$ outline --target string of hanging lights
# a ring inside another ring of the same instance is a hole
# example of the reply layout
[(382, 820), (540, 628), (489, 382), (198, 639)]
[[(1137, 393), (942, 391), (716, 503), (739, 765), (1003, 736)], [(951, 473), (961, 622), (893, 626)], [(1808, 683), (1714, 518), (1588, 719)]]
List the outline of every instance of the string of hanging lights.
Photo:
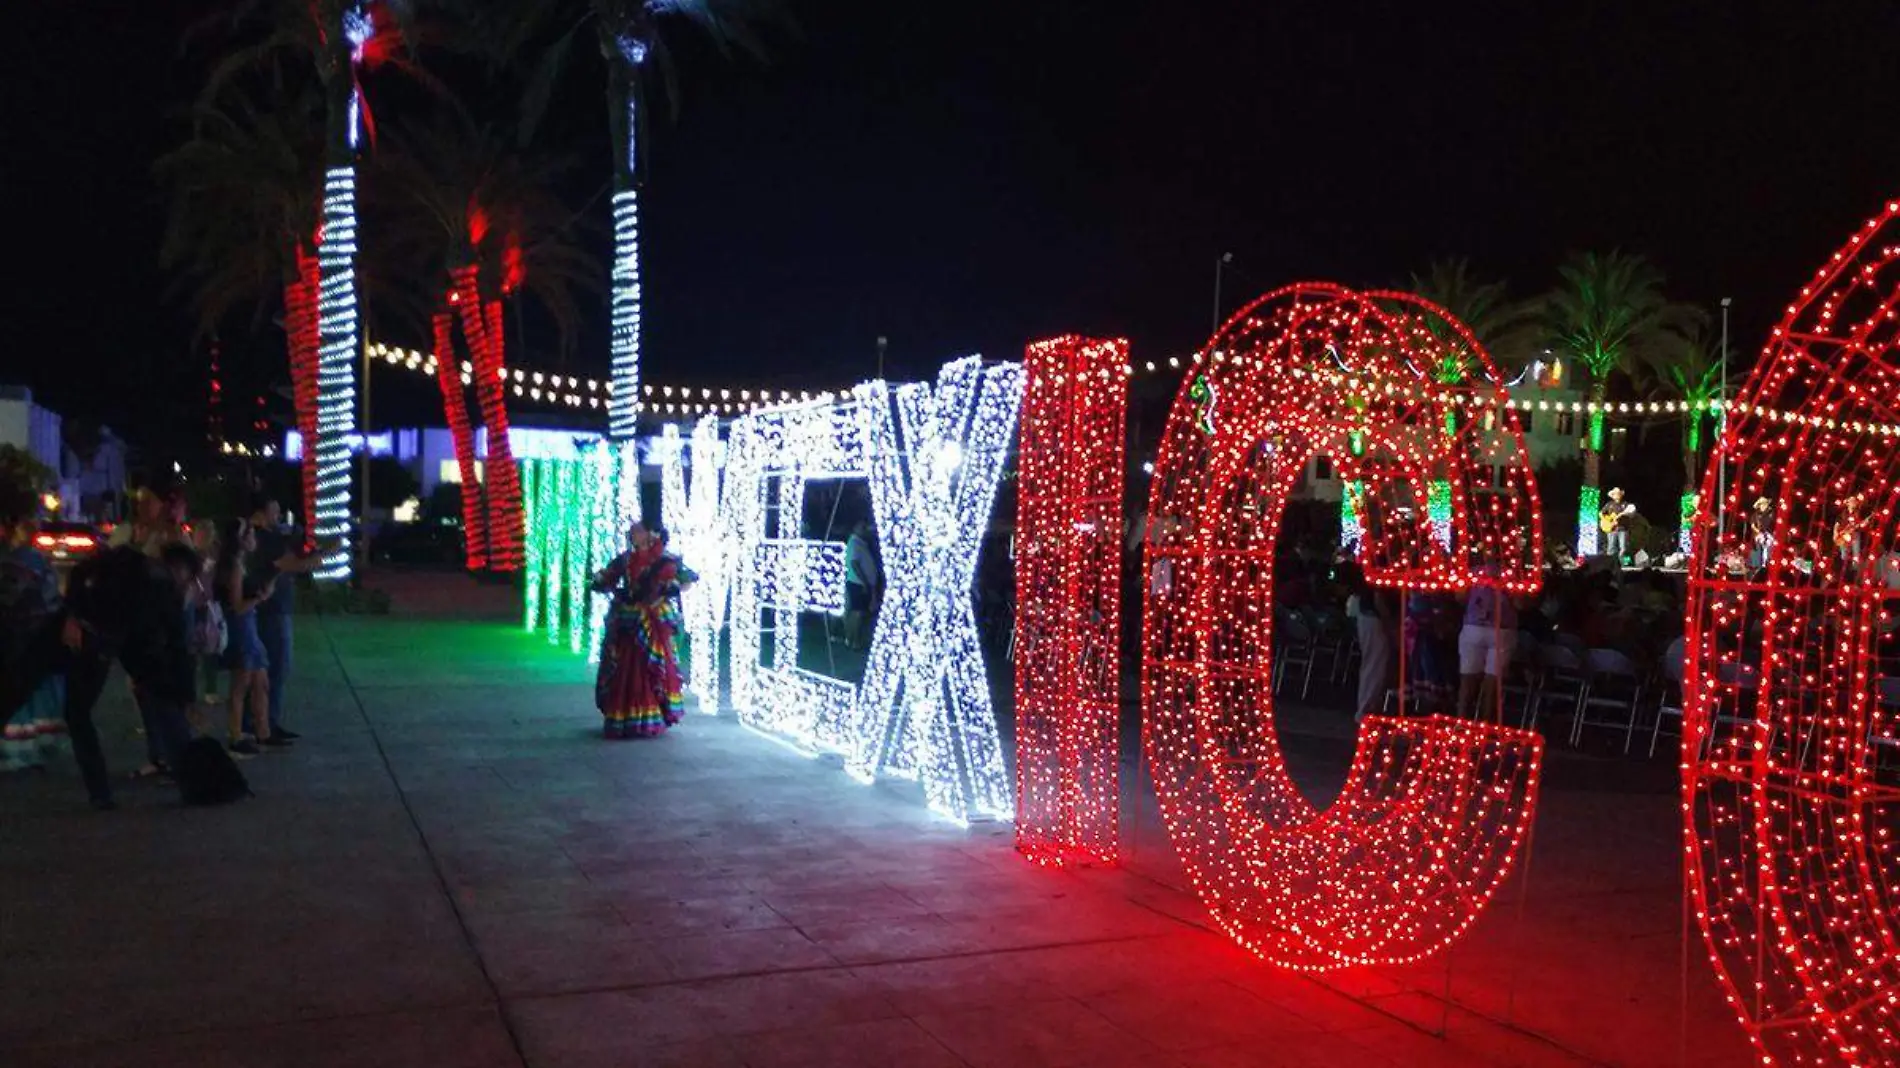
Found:
[[(1720, 399), (1598, 402), (1541, 398), (1510, 398), (1500, 394), (1460, 392), (1446, 402), (1472, 408), (1614, 416), (1674, 416), (1692, 412), (1717, 414), (1725, 410), (1778, 423), (1870, 434), (1890, 438), (1900, 437), (1900, 424), (1842, 420), (1822, 414), (1765, 408), (1745, 402), (1724, 402)], [(833, 401), (841, 391), (641, 384), (646, 413), (662, 416), (738, 415), (776, 405)], [(514, 367), (501, 370), (513, 397), (578, 409), (601, 410), (613, 392), (612, 381)], [(1239, 358), (1217, 351), (1096, 368), (1088, 374), (1129, 378), (1167, 372)], [(1411, 380), (1370, 380), (1340, 372), (1306, 369), (1304, 373), (1325, 376), (1321, 380), (1343, 388), (1391, 390), (1394, 397), (1427, 400), (1435, 386)], [(433, 375), (437, 372), (434, 354), (382, 343), (370, 343), (369, 355), (387, 365)], [(473, 382), (473, 367), (463, 360), (461, 369), (465, 385)]]

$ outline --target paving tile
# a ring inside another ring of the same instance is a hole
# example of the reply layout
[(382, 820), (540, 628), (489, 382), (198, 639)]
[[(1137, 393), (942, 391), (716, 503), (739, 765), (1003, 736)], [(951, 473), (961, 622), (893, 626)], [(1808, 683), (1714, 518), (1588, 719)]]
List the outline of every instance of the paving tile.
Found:
[(655, 939), (696, 934), (711, 934), (730, 931), (754, 931), (788, 927), (792, 924), (764, 899), (752, 893), (721, 895), (675, 895), (663, 898), (621, 899), (616, 902), (619, 912), (643, 937)]
[(780, 927), (762, 930), (728, 931), (666, 939), (650, 943), (651, 948), (667, 963), (673, 978), (684, 980), (830, 967), (837, 967), (839, 963), (831, 954), (796, 929)]
[(931, 1014), (916, 1018), (917, 1023), (974, 1068), (1012, 1068), (1035, 1065), (1057, 1068), (1073, 1065), (1099, 1065), (1123, 1059), (1146, 1058), (1151, 1065), (1161, 1058), (1160, 1051), (1072, 998), (1023, 1002), (951, 1013)]
[(791, 923), (803, 927), (818, 927), (930, 915), (930, 910), (898, 891), (887, 887), (872, 885), (846, 891), (793, 892), (767, 891), (762, 896), (772, 909)]
[(493, 1009), (437, 1009), (421, 1013), (261, 1026), (249, 1025), (195, 1034), (168, 1035), (150, 1032), (135, 1041), (99, 1046), (14, 1049), (4, 1055), (9, 1068), (254, 1068), (265, 1064), (277, 1068), (416, 1068), (423, 1065), (453, 1065), (457, 1068), (523, 1068), (501, 1019)]
[(972, 947), (962, 930), (938, 916), (921, 916), (807, 928), (805, 934), (843, 964), (863, 964), (944, 956), (970, 952)]
[(871, 985), (846, 973), (824, 971), (661, 985), (646, 988), (519, 1000), (508, 1007), (527, 1044), (556, 1048), (577, 1045), (611, 1048), (621, 1043), (640, 1048), (758, 1032), (898, 1018), (898, 1011)]
[(1396, 1061), (1352, 1042), (1346, 1035), (1312, 1032), (1301, 1034), (1291, 1034), (1239, 1044), (1198, 1049), (1177, 1054), (1168, 1062), (1178, 1068), (1405, 1068), (1406, 1062)]
[(1248, 1042), (1270, 1037), (1314, 1032), (1314, 1024), (1228, 983), (1216, 980), (1146, 989), (1134, 989), (1082, 999), (1083, 1003), (1114, 1023), (1161, 1049), (1175, 1051)]
[(748, 1068), (952, 1068), (963, 1068), (965, 1062), (912, 1020), (895, 1019), (768, 1032), (738, 1037), (731, 1041)]

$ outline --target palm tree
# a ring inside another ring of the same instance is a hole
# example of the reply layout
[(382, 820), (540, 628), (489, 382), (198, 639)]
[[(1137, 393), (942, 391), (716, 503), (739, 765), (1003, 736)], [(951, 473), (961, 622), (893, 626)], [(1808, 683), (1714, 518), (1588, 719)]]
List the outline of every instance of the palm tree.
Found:
[(338, 548), (315, 573), (320, 580), (349, 577), (349, 436), (355, 428), (356, 362), (361, 344), (357, 286), (356, 160), (364, 135), (375, 129), (362, 88), (363, 73), (386, 64), (417, 71), (401, 43), (412, 22), (414, 0), (244, 0), (226, 18), (242, 39), (213, 68), (200, 100), (216, 100), (232, 82), (262, 71), (274, 82), (313, 76), (323, 99), (323, 179), (316, 256), (318, 336), (315, 438), (305, 440), (306, 465), (315, 467), (317, 498), (312, 514), (316, 535), (336, 539)]
[[(1543, 306), (1539, 300), (1511, 301), (1504, 281), (1482, 282), (1475, 278), (1465, 257), (1433, 261), (1424, 275), (1412, 275), (1411, 291), (1446, 309), (1469, 329), (1507, 378), (1541, 348)], [(1428, 317), (1428, 327), (1451, 347), (1444, 366), (1434, 372), (1441, 381), (1462, 382), (1477, 364), (1474, 354), (1464, 352), (1449, 326)]]
[(1681, 452), (1683, 468), (1683, 487), (1679, 549), (1687, 553), (1699, 489), (1698, 464), (1703, 427), (1722, 391), (1722, 369), (1718, 347), (1702, 324), (1694, 324), (1687, 332), (1667, 331), (1660, 340), (1648, 371), (1663, 392), (1685, 404)]
[(525, 41), (543, 36), (547, 26), (567, 26), (543, 54), (528, 90), (523, 95), (524, 128), (534, 127), (584, 23), (592, 21), (600, 53), (607, 66), (612, 157), (612, 201), (614, 245), (612, 275), (610, 436), (621, 440), (634, 435), (639, 407), (642, 324), (642, 295), (639, 242), (640, 204), (650, 75), (657, 75), (667, 91), (675, 88), (671, 54), (662, 30), (669, 21), (690, 24), (725, 55), (739, 50), (763, 58), (763, 32), (770, 23), (786, 21), (779, 0), (586, 0), (582, 19), (571, 24), (557, 22), (572, 6), (525, 0), (505, 54), (523, 52)]
[(1593, 253), (1573, 254), (1559, 268), (1561, 283), (1544, 301), (1546, 327), (1551, 343), (1589, 373), (1590, 424), (1585, 449), (1583, 481), (1579, 505), (1579, 549), (1593, 553), (1597, 545), (1597, 510), (1600, 503), (1601, 457), (1604, 440), (1603, 407), (1612, 375), (1629, 374), (1655, 357), (1672, 333), (1680, 333), (1704, 317), (1699, 309), (1671, 303), (1662, 295), (1663, 274), (1642, 257), (1615, 251), (1603, 256)]
[[(557, 329), (563, 351), (569, 348), (583, 318), (578, 294), (600, 291), (598, 264), (578, 239), (575, 214), (552, 192), (569, 162), (530, 157), (513, 132), (493, 125), (479, 126), (458, 113), (449, 121), (395, 128), (375, 167), (379, 180), (369, 210), (389, 209), (384, 256), (403, 267), (390, 273), (424, 280), (441, 387), (463, 474), (464, 519), (469, 536), (469, 564), (506, 572), (518, 569), (523, 528), (518, 476), (510, 448), (502, 371), (506, 363), (503, 301), (527, 295), (546, 311)], [(452, 340), (457, 324), (471, 361), (476, 398), (489, 435), (485, 510), (480, 507), (461, 371)]]
[[(162, 267), (177, 274), (173, 290), (193, 308), (200, 337), (214, 335), (236, 312), (248, 306), (258, 322), (276, 309), (286, 332), (293, 397), (299, 431), (308, 451), (317, 430), (317, 196), (322, 174), (321, 134), (309, 119), (321, 109), (313, 94), (288, 90), (262, 104), (243, 97), (196, 109), (191, 116), (192, 137), (157, 160), (154, 171), (168, 195), (168, 217), (160, 255)], [(312, 514), (317, 494), (316, 466), (307, 453), (302, 466), (305, 516)]]

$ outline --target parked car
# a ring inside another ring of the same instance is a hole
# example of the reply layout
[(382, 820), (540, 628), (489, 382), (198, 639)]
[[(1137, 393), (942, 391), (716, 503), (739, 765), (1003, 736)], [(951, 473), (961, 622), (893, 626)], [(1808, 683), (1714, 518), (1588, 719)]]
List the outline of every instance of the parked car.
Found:
[(63, 590), (67, 574), (81, 561), (97, 553), (105, 542), (104, 537), (90, 524), (64, 521), (48, 521), (41, 524), (35, 539), (35, 547), (47, 556), (53, 565)]

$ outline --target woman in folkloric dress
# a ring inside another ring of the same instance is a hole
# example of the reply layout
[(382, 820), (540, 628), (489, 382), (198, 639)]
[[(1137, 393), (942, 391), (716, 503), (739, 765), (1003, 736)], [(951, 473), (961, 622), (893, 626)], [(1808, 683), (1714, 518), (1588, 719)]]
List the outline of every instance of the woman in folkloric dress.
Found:
[(604, 719), (603, 737), (611, 739), (658, 736), (679, 720), (684, 707), (677, 644), (682, 625), (677, 595), (698, 579), (677, 557), (667, 552), (665, 528), (636, 523), (629, 532), (630, 549), (593, 578), (594, 591), (613, 594), (603, 638), (596, 688), (596, 704)]

